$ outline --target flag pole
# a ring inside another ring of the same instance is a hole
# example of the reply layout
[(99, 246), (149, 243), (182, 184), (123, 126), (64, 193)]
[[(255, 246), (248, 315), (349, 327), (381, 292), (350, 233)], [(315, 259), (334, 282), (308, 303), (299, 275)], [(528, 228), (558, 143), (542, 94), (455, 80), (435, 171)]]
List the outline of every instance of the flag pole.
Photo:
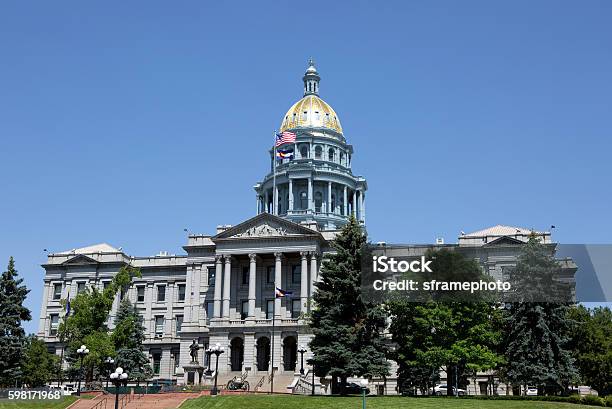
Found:
[(271, 383), (270, 389), (270, 393), (273, 394), (274, 374), (274, 343), (275, 321), (275, 314), (276, 286), (275, 289), (275, 293), (274, 291), (275, 296), (274, 300), (273, 309), (272, 327), (271, 336), (271, 370), (270, 385)]
[(277, 210), (276, 187), (276, 137), (277, 139), (276, 133), (276, 129), (274, 132), (274, 137), (273, 158), (273, 195), (272, 214), (276, 215), (277, 214)]

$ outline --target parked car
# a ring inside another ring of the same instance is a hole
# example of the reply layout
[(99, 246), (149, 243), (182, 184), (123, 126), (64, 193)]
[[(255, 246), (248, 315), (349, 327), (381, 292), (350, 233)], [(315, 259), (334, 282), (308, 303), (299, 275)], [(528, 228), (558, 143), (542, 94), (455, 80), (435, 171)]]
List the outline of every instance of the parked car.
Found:
[[(432, 389), (430, 389), (430, 394), (432, 394), (438, 396), (443, 396), (447, 395), (447, 391), (448, 387), (447, 384), (441, 384), (436, 386)], [(467, 392), (463, 389), (457, 389), (453, 386), (452, 389), (453, 396), (465, 396)]]
[[(352, 382), (346, 384), (345, 389), (345, 393), (348, 394), (362, 394), (362, 387), (356, 383)], [(366, 387), (366, 395), (370, 394), (370, 389)]]
[(536, 387), (532, 386), (527, 386), (526, 395), (529, 396), (537, 396), (538, 394), (538, 390)]
[(62, 386), (53, 385), (49, 385), (49, 389), (55, 391), (55, 390), (59, 390), (64, 396), (69, 396), (76, 392), (76, 387), (70, 384), (60, 385)]

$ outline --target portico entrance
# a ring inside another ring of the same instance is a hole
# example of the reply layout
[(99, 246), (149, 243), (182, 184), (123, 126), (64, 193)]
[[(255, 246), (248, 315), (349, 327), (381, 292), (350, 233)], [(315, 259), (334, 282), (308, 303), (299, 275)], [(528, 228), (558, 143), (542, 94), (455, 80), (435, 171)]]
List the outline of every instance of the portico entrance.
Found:
[(258, 371), (268, 371), (269, 367), (270, 357), (270, 339), (266, 337), (260, 337), (257, 341), (257, 367)]
[(237, 337), (233, 338), (230, 344), (231, 360), (231, 371), (242, 371), (242, 366), (244, 358), (244, 342), (242, 338)]
[(295, 337), (291, 336), (286, 336), (283, 342), (283, 355), (284, 371), (295, 371), (297, 356), (297, 342)]

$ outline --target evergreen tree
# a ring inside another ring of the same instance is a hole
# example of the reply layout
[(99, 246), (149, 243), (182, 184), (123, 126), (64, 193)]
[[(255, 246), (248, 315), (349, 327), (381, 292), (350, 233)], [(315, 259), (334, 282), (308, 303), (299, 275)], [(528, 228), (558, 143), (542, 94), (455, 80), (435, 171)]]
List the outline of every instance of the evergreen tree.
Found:
[(533, 385), (538, 386), (539, 394), (549, 391), (566, 390), (577, 374), (573, 365), (573, 360), (567, 348), (569, 337), (568, 305), (557, 301), (565, 298), (563, 294), (569, 290), (556, 279), (559, 269), (559, 265), (548, 247), (540, 243), (533, 235), (522, 248), (515, 268), (510, 274), (510, 281), (517, 292), (515, 296), (517, 302), (507, 304), (505, 356), (507, 361), (506, 376), (514, 385)]
[(115, 321), (115, 328), (112, 334), (112, 340), (117, 353), (116, 363), (130, 374), (131, 378), (140, 381), (144, 380), (150, 377), (152, 372), (150, 367), (148, 358), (144, 351), (143, 343), (145, 339), (145, 329), (142, 323), (142, 317), (128, 299), (124, 299), (121, 303)]
[(26, 347), (22, 359), (21, 366), (23, 374), (23, 383), (31, 388), (44, 386), (50, 382), (57, 374), (59, 370), (59, 357), (49, 352), (44, 341), (33, 336), (27, 337)]
[(15, 269), (14, 260), (10, 257), (7, 269), (0, 278), (0, 385), (7, 386), (14, 386), (15, 382), (20, 376), (21, 372), (20, 367), (21, 360), (25, 343), (25, 332), (21, 325), (22, 321), (31, 319), (30, 312), (23, 304), (29, 291), (22, 283), (24, 279), (18, 278), (18, 274)]
[(314, 303), (310, 323), (314, 336), (310, 344), (314, 357), (309, 362), (314, 365), (316, 376), (332, 375), (332, 392), (337, 393), (338, 382), (340, 385), (340, 392), (344, 393), (344, 386), (349, 376), (386, 376), (388, 372), (388, 364), (386, 360), (386, 348), (382, 331), (386, 324), (386, 316), (382, 307), (362, 299), (361, 288), (361, 261), (362, 251), (366, 243), (365, 233), (355, 218), (351, 216), (348, 223), (332, 243), (335, 252), (322, 262), (321, 280), (315, 284), (317, 289), (313, 296)]
[(590, 310), (581, 305), (570, 308), (569, 317), (572, 324), (570, 348), (573, 356), (576, 360), (575, 365), (579, 371), (581, 384), (590, 386), (598, 392), (599, 396), (606, 396), (612, 393), (612, 311), (607, 307), (600, 307)]

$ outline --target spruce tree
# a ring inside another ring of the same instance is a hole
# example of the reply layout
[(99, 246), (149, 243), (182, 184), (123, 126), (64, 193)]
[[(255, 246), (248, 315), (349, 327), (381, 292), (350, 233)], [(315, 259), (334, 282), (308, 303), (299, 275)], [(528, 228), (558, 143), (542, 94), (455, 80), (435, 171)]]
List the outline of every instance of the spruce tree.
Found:
[(569, 290), (556, 279), (559, 269), (559, 265), (548, 247), (540, 243), (536, 237), (532, 236), (522, 249), (515, 269), (510, 273), (510, 281), (517, 290), (515, 302), (507, 304), (505, 356), (507, 361), (506, 374), (511, 383), (524, 386), (537, 385), (539, 394), (549, 391), (566, 390), (577, 374), (573, 364), (573, 360), (567, 348), (569, 340), (568, 304), (559, 302)]
[(116, 364), (129, 373), (131, 378), (140, 381), (147, 379), (151, 375), (151, 371), (148, 358), (144, 352), (143, 343), (145, 339), (145, 329), (142, 323), (142, 318), (130, 301), (126, 298), (121, 303), (115, 321), (115, 328), (112, 334), (112, 339), (117, 353)]
[(334, 253), (328, 256), (323, 262), (320, 275), (321, 280), (315, 284), (317, 290), (312, 297), (314, 302), (310, 323), (314, 336), (310, 344), (314, 357), (309, 362), (314, 365), (316, 375), (321, 377), (329, 375), (332, 377), (332, 392), (336, 394), (340, 385), (340, 394), (344, 392), (347, 378), (351, 376), (386, 376), (388, 372), (388, 364), (386, 360), (386, 348), (382, 331), (386, 324), (386, 316), (382, 307), (362, 298), (361, 289), (361, 255), (367, 240), (363, 229), (352, 215), (347, 223), (332, 243)]
[(23, 380), (24, 384), (31, 388), (44, 386), (50, 382), (57, 374), (59, 370), (59, 357), (49, 352), (44, 341), (33, 336), (27, 337), (26, 347), (23, 354), (21, 366), (23, 374)]
[(26, 340), (25, 336), (25, 332), (20, 323), (25, 320), (31, 320), (30, 311), (23, 304), (29, 291), (24, 284), (22, 286), (23, 278), (18, 278), (18, 274), (15, 269), (14, 260), (10, 257), (7, 269), (0, 278), (0, 385), (7, 386), (14, 386), (15, 381), (21, 376), (20, 364)]

